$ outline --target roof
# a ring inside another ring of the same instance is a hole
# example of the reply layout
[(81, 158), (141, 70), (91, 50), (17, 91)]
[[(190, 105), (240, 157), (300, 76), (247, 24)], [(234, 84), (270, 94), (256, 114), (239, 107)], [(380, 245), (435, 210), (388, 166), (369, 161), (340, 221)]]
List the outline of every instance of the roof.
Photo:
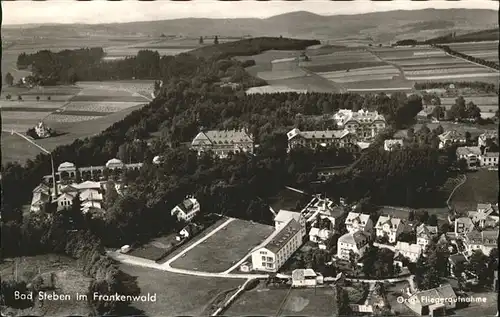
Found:
[(330, 237), (331, 232), (330, 230), (315, 228), (317, 227), (312, 227), (309, 232), (309, 235), (312, 236), (317, 236), (323, 239), (328, 239), (329, 235)]
[(438, 227), (436, 226), (430, 226), (423, 224), (422, 224), (418, 226), (416, 231), (416, 235), (420, 237), (431, 237), (438, 234)]
[(384, 145), (385, 147), (389, 147), (397, 144), (403, 145), (403, 140), (401, 139), (389, 139), (384, 141)]
[(451, 131), (447, 131), (439, 135), (439, 137), (441, 141), (450, 140), (460, 140), (465, 139), (465, 135), (461, 133), (456, 130), (449, 130)]
[(363, 233), (359, 231), (352, 233), (347, 233), (342, 236), (338, 239), (338, 243), (341, 242), (348, 244), (359, 246), (361, 243), (366, 242), (368, 241), (368, 237)]
[(209, 130), (211, 131), (199, 132), (190, 145), (194, 146), (208, 145), (221, 144), (228, 144), (249, 143), (253, 142), (250, 136), (243, 130), (227, 130), (223, 131), (219, 130)]
[(498, 137), (498, 131), (494, 130), (489, 130), (479, 135), (479, 138), (485, 140), (483, 139), (496, 138)]
[(418, 254), (422, 252), (422, 248), (420, 245), (416, 244), (410, 244), (407, 242), (397, 241), (395, 249), (398, 251), (402, 252), (406, 252)]
[(41, 192), (35, 192), (33, 195), (31, 205), (43, 204), (49, 201), (49, 195), (45, 193)]
[(365, 214), (357, 213), (353, 212), (349, 212), (346, 219), (346, 223), (351, 223), (355, 221), (357, 221), (363, 225), (366, 225), (369, 219), (369, 215)]
[(292, 279), (295, 280), (304, 280), (306, 276), (307, 277), (315, 277), (318, 275), (313, 271), (315, 270), (308, 268), (310, 269), (295, 269), (292, 273)]
[(276, 233), (274, 237), (269, 241), (263, 247), (274, 253), (276, 253), (285, 246), (287, 242), (295, 236), (301, 229), (301, 225), (294, 219), (292, 219), (280, 230)]
[(285, 222), (285, 223), (292, 219), (294, 219), (298, 222), (300, 223), (301, 214), (300, 212), (296, 212), (285, 210), (283, 210), (283, 209), (279, 211), (274, 220), (276, 222)]
[(457, 156), (466, 155), (477, 155), (477, 156), (481, 155), (481, 151), (479, 147), (458, 147), (456, 151)]
[(289, 141), (297, 136), (307, 139), (340, 139), (350, 134), (348, 130), (327, 130), (305, 131), (301, 131), (296, 128), (288, 132), (287, 135)]
[(58, 170), (65, 169), (74, 169), (76, 168), (74, 164), (70, 162), (64, 162), (58, 166)]
[(59, 196), (59, 197), (55, 200), (60, 201), (65, 199), (72, 200), (76, 197), (68, 193), (63, 193), (63, 194)]
[[(422, 291), (414, 294), (410, 297), (410, 301), (416, 301), (420, 303), (423, 307), (432, 305), (436, 303), (444, 303), (444, 299), (456, 298), (456, 295), (452, 288), (450, 284), (446, 284), (440, 286), (440, 287)], [(421, 300), (425, 298), (425, 300)]]
[(369, 147), (371, 143), (369, 142), (358, 142), (355, 144), (357, 144), (359, 148), (363, 150)]
[(84, 189), (88, 189), (92, 188), (99, 189), (101, 188), (101, 184), (100, 182), (86, 181), (85, 182), (77, 184), (73, 184), (72, 186), (81, 190)]
[(69, 185), (66, 186), (62, 188), (61, 188), (60, 192), (65, 193), (70, 193), (74, 192), (72, 193), (78, 192), (78, 189), (73, 186)]
[(375, 111), (360, 110), (356, 112), (348, 109), (341, 109), (334, 115), (334, 119), (339, 123), (344, 124), (350, 121), (356, 121), (359, 123), (367, 123), (369, 124), (375, 121), (385, 121), (384, 116)]
[(89, 207), (87, 208), (93, 207), (101, 209), (102, 207), (100, 202), (94, 201), (84, 201), (86, 202), (82, 202), (81, 207), (82, 205), (82, 209)]
[(102, 201), (104, 196), (97, 191), (93, 189), (87, 189), (81, 193), (80, 196), (83, 202), (84, 201), (86, 200), (91, 201)]
[(40, 191), (45, 192), (49, 192), (50, 188), (46, 184), (42, 183), (41, 182), (38, 186), (33, 189), (33, 192)]
[(107, 161), (106, 166), (107, 167), (109, 167), (111, 165), (124, 165), (124, 163), (120, 160), (116, 158), (114, 158)]
[(184, 201), (177, 205), (177, 207), (186, 213), (192, 210), (194, 206), (197, 202), (197, 200), (193, 198), (188, 198), (184, 200)]
[(474, 244), (480, 244), (486, 246), (496, 246), (498, 242), (499, 233), (498, 230), (489, 230), (480, 232), (475, 230), (470, 232), (466, 235), (466, 236), (469, 243)]
[(455, 220), (455, 224), (464, 224), (464, 226), (469, 227), (473, 227), (474, 225), (472, 221), (469, 217), (460, 217), (456, 219)]
[(484, 157), (499, 157), (499, 152), (487, 152), (482, 155)]
[(390, 229), (395, 230), (401, 225), (401, 219), (397, 218), (395, 218), (389, 215), (390, 216), (380, 216), (378, 219), (376, 226), (377, 229), (382, 229), (385, 224), (389, 224), (390, 225)]

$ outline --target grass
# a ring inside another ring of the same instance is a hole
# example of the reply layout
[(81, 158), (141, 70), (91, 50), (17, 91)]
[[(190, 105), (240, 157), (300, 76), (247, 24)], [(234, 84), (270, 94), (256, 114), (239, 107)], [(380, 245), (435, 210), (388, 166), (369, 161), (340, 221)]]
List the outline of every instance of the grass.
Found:
[(166, 249), (170, 248), (170, 243), (175, 242), (175, 238), (176, 234), (172, 234), (164, 236), (155, 239), (144, 245), (133, 249), (127, 254), (132, 256), (139, 257), (155, 261), (157, 259), (163, 255), (166, 251)]
[(84, 276), (77, 266), (76, 261), (68, 257), (49, 254), (45, 255), (8, 259), (0, 264), (0, 276), (2, 280), (11, 279), (15, 277), (16, 266), (18, 280), (23, 280), (29, 283), (38, 274), (45, 276), (53, 272), (56, 274), (56, 288), (55, 292), (59, 294), (67, 294), (72, 297), (72, 301), (51, 301), (47, 300), (42, 304), (38, 302), (31, 308), (15, 312), (20, 315), (57, 316), (80, 315), (86, 315), (92, 312), (92, 311), (85, 301), (75, 301), (76, 293), (83, 294), (87, 292), (90, 278)]
[(495, 171), (489, 171), (486, 169), (481, 169), (476, 172), (467, 173), (467, 181), (456, 190), (450, 202), (450, 204), (456, 208), (457, 212), (464, 212), (477, 209), (477, 203), (494, 203), (498, 202), (499, 182), (498, 173)]
[(334, 308), (332, 302), (333, 293), (330, 287), (313, 288), (299, 289), (292, 289), (287, 297), (288, 288), (278, 289), (270, 289), (266, 288), (261, 284), (258, 288), (243, 293), (224, 313), (231, 316), (246, 316), (251, 315), (255, 316), (262, 315), (276, 315), (280, 305), (286, 298), (279, 316), (332, 316)]
[(186, 253), (186, 255), (178, 259), (171, 264), (174, 268), (197, 270), (207, 272), (221, 272), (229, 268), (235, 263), (242, 259), (251, 249), (259, 244), (274, 231), (274, 227), (237, 219), (230, 223), (225, 227), (191, 250)]
[[(281, 209), (293, 211), (300, 210), (305, 207), (305, 205), (313, 198), (309, 195), (303, 194), (285, 188), (280, 191), (277, 195), (269, 200), (269, 205), (277, 214)], [(300, 204), (297, 206), (298, 202)]]
[(133, 303), (134, 307), (145, 312), (145, 316), (178, 316), (182, 315), (187, 316), (199, 316), (210, 307), (212, 302), (222, 294), (237, 287), (242, 284), (242, 280), (238, 279), (210, 278), (191, 276), (172, 273), (141, 267), (122, 264), (120, 269), (134, 277), (137, 277), (137, 282), (143, 295), (148, 293), (157, 295), (157, 302), (142, 302), (138, 301)]

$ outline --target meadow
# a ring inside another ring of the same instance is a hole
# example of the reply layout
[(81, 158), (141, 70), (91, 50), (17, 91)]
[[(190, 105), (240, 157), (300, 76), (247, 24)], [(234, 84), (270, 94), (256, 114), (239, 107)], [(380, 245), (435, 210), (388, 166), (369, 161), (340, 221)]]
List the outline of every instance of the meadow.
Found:
[(498, 49), (499, 41), (493, 41), (491, 42), (483, 42), (461, 43), (453, 43), (447, 44), (450, 48), (456, 51), (475, 57), (483, 59), (488, 61), (492, 61), (499, 62), (499, 56)]
[(466, 174), (467, 179), (464, 184), (457, 188), (450, 201), (450, 204), (459, 212), (465, 212), (476, 209), (478, 203), (494, 203), (498, 202), (499, 184), (499, 177), (497, 171), (490, 171), (486, 169), (480, 169), (480, 170)]

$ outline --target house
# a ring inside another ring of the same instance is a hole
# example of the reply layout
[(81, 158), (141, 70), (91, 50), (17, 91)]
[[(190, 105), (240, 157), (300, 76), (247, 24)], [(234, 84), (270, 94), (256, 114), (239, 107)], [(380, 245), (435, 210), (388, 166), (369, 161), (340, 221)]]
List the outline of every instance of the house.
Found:
[(288, 223), (279, 230), (275, 231), (271, 239), (266, 244), (252, 252), (252, 266), (254, 270), (272, 272), (277, 272), (279, 269), (302, 244), (302, 238), (301, 234), (302, 226), (294, 219), (290, 219)]
[(40, 121), (35, 127), (35, 132), (39, 138), (46, 138), (51, 136), (51, 129), (42, 122), (44, 121)]
[(432, 316), (445, 315), (447, 310), (456, 308), (457, 297), (449, 283), (433, 289), (426, 290), (418, 292), (410, 296), (404, 303), (413, 311), (419, 315), (424, 316)]
[(89, 200), (91, 201), (86, 201), (82, 202), (81, 207), (81, 209), (83, 213), (87, 213), (91, 208), (95, 208), (102, 209), (102, 207), (101, 202), (97, 201), (95, 201)]
[(454, 232), (458, 235), (464, 235), (470, 232), (474, 229), (474, 225), (472, 221), (469, 217), (460, 217), (456, 219), (455, 220), (455, 227)]
[(442, 234), (439, 238), (437, 242), (438, 245), (443, 245), (447, 247), (449, 252), (451, 253), (455, 253), (459, 251), (465, 251), (465, 248), (458, 235), (454, 232), (447, 232)]
[(192, 220), (200, 210), (200, 205), (198, 201), (194, 198), (190, 197), (188, 197), (181, 203), (176, 206), (171, 210), (171, 214), (172, 216), (176, 216), (178, 220), (182, 220), (188, 222)]
[(310, 269), (295, 269), (292, 273), (292, 287), (314, 287), (319, 284), (323, 284), (323, 280), (321, 274), (316, 273), (314, 270), (309, 268)]
[(370, 232), (372, 231), (373, 227), (373, 223), (369, 215), (365, 214), (357, 213), (353, 212), (349, 212), (345, 221), (346, 228), (349, 233), (353, 233), (357, 231)]
[(491, 131), (486, 131), (486, 132), (478, 136), (478, 147), (483, 147), (481, 146), (487, 147), (488, 145), (488, 141), (491, 140), (495, 140), (497, 143), (498, 145), (498, 131), (494, 130), (489, 130)]
[(384, 116), (375, 111), (360, 110), (356, 112), (348, 109), (340, 109), (333, 117), (339, 128), (346, 129), (350, 133), (357, 137), (357, 139), (364, 140), (369, 140), (373, 138), (386, 128), (386, 121)]
[(391, 151), (397, 149), (399, 149), (403, 147), (403, 140), (399, 139), (389, 139), (384, 141), (384, 150), (387, 151)]
[(422, 225), (418, 226), (416, 232), (417, 244), (421, 246), (424, 250), (427, 246), (432, 240), (433, 239), (438, 236), (438, 227), (436, 226), (429, 226), (424, 224), (420, 224)]
[(103, 195), (98, 191), (94, 189), (84, 189), (80, 194), (80, 199), (83, 201), (102, 201), (103, 199)]
[(411, 263), (416, 263), (419, 257), (421, 256), (422, 252), (422, 248), (420, 245), (416, 244), (412, 244), (405, 242), (398, 241), (395, 247), (395, 251), (399, 253), (408, 259)]
[(297, 128), (294, 128), (287, 133), (288, 143), (288, 150), (299, 147), (307, 147), (313, 149), (321, 146), (325, 147), (334, 145), (340, 147), (351, 145), (356, 141), (355, 136), (346, 130), (335, 130), (313, 131), (301, 131)]
[(36, 187), (34, 188), (32, 192), (34, 193), (38, 193), (38, 192), (47, 194), (48, 196), (50, 193), (50, 187), (43, 183), (41, 183)]
[(58, 207), (59, 210), (69, 208), (73, 203), (73, 199), (76, 197), (73, 195), (68, 193), (64, 193), (60, 195), (56, 200)]
[(478, 167), (480, 163), (479, 157), (481, 156), (481, 151), (479, 147), (470, 147), (464, 146), (466, 147), (458, 147), (456, 151), (457, 160), (464, 159), (466, 160), (468, 168), (471, 169)]
[(325, 229), (321, 229), (314, 227), (312, 227), (309, 232), (309, 237), (310, 241), (317, 243), (321, 243), (326, 241), (327, 240), (332, 236), (333, 232), (330, 230)]
[(390, 216), (380, 216), (377, 222), (375, 227), (376, 231), (376, 237), (382, 237), (386, 236), (390, 243), (395, 243), (398, 237), (402, 233), (404, 226), (400, 218), (395, 218), (389, 215)]
[(472, 221), (476, 225), (480, 228), (485, 229), (483, 228), (488, 228), (495, 227), (499, 222), (499, 218), (498, 207), (491, 204), (477, 204), (477, 211), (469, 211), (468, 216)]
[(352, 233), (350, 232), (345, 234), (338, 239), (337, 246), (337, 257), (345, 260), (349, 260), (351, 251), (359, 258), (363, 256), (365, 252), (368, 247), (369, 241), (370, 240), (368, 235), (362, 231), (356, 231)]
[(46, 204), (50, 202), (50, 196), (48, 193), (42, 192), (35, 192), (33, 195), (31, 204), (30, 209), (31, 212), (40, 212), (45, 210), (45, 208)]
[(191, 149), (195, 151), (200, 155), (204, 152), (211, 151), (217, 156), (221, 158), (224, 158), (228, 156), (230, 152), (235, 153), (244, 152), (249, 153), (253, 153), (254, 147), (254, 143), (252, 138), (245, 130), (241, 129), (242, 130), (234, 130), (226, 131), (212, 130), (204, 132), (199, 132), (193, 140), (191, 144)]
[(461, 253), (455, 253), (457, 254), (450, 255), (448, 260), (449, 270), (451, 276), (456, 278), (457, 277), (455, 274), (455, 267), (458, 265), (464, 264), (468, 262), (468, 259)]
[(499, 156), (499, 152), (489, 152), (485, 151), (485, 153), (479, 156), (480, 164), (481, 166), (498, 167)]
[(299, 212), (295, 212), (286, 210), (280, 210), (276, 216), (274, 220), (275, 224), (275, 230), (280, 230), (285, 226), (286, 226), (291, 219), (295, 219), (300, 225), (301, 227), (300, 234), (301, 238), (305, 237), (306, 235), (306, 220), (304, 216)]
[(489, 256), (491, 250), (498, 247), (498, 242), (499, 230), (492, 230), (482, 231), (480, 232), (475, 230), (470, 232), (466, 236), (464, 241), (466, 249), (469, 255), (473, 253), (476, 250), (481, 250), (484, 255)]
[(457, 131), (458, 130), (451, 130), (443, 133), (438, 136), (440, 140), (439, 147), (440, 149), (459, 143), (465, 143), (466, 141), (465, 134)]
[(59, 190), (60, 193), (66, 193), (70, 194), (74, 196), (79, 192), (79, 189), (75, 187), (70, 185), (65, 185), (67, 186), (61, 186), (61, 188)]
[(100, 182), (88, 181), (83, 182), (78, 184), (72, 184), (72, 186), (76, 188), (80, 191), (82, 191), (86, 189), (90, 189), (101, 190), (102, 188), (102, 183)]

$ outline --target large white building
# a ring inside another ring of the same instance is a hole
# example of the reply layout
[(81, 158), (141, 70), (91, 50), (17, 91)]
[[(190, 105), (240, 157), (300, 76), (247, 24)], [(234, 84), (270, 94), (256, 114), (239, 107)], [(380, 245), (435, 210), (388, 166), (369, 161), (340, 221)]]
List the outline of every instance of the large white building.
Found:
[(484, 151), (486, 152), (479, 156), (480, 164), (481, 166), (490, 167), (498, 167), (499, 157), (499, 152), (490, 152)]
[(302, 244), (301, 225), (294, 219), (290, 219), (288, 223), (279, 230), (274, 233), (271, 239), (266, 244), (252, 252), (252, 270), (272, 272), (277, 272), (279, 269)]
[(297, 128), (294, 128), (287, 133), (288, 142), (288, 146), (289, 150), (294, 148), (301, 147), (306, 147), (314, 149), (321, 146), (325, 147), (332, 146), (343, 147), (351, 144), (355, 144), (357, 138), (353, 134), (346, 130), (335, 130), (313, 131), (301, 131)]
[(360, 140), (369, 140), (373, 138), (386, 128), (386, 121), (384, 116), (375, 111), (360, 110), (356, 112), (346, 109), (340, 109), (333, 117), (339, 128), (346, 129)]
[(212, 130), (198, 133), (191, 143), (191, 149), (196, 150), (199, 156), (202, 152), (212, 151), (217, 157), (224, 158), (228, 156), (230, 152), (235, 153), (244, 152), (249, 153), (253, 153), (254, 145), (252, 138), (245, 130), (241, 129), (242, 130), (232, 130), (226, 131)]
[(467, 163), (467, 165), (468, 169), (473, 169), (479, 166), (480, 162), (479, 158), (481, 155), (481, 151), (479, 147), (469, 147), (465, 146), (467, 147), (458, 147), (456, 151), (457, 160), (464, 159)]
[(349, 233), (353, 233), (359, 231), (370, 233), (373, 229), (373, 223), (369, 215), (365, 214), (357, 213), (353, 212), (349, 212), (345, 221), (346, 228)]
[(347, 233), (342, 236), (338, 239), (337, 246), (337, 257), (344, 260), (350, 260), (350, 253), (352, 252), (359, 258), (363, 256), (365, 252), (368, 247), (370, 239), (368, 235), (361, 231), (357, 231), (352, 233)]
[(382, 237), (387, 236), (389, 243), (396, 243), (398, 236), (403, 232), (404, 226), (401, 219), (392, 217), (390, 216), (380, 216), (377, 222), (375, 227), (376, 231), (376, 237)]
[(275, 230), (279, 231), (280, 230), (285, 226), (286, 226), (291, 219), (295, 220), (299, 223), (301, 227), (301, 231), (300, 233), (302, 238), (306, 236), (306, 220), (304, 216), (299, 212), (295, 212), (286, 210), (280, 210), (276, 216), (274, 220), (275, 224)]
[(182, 220), (188, 222), (192, 220), (200, 210), (200, 204), (195, 198), (189, 197), (182, 202), (176, 206), (171, 210), (171, 214), (172, 216), (176, 216), (178, 220)]
[(418, 259), (421, 255), (423, 250), (421, 245), (415, 244), (411, 244), (407, 242), (404, 242), (398, 241), (395, 248), (395, 251), (400, 254), (407, 258), (410, 262), (415, 263), (419, 260)]

